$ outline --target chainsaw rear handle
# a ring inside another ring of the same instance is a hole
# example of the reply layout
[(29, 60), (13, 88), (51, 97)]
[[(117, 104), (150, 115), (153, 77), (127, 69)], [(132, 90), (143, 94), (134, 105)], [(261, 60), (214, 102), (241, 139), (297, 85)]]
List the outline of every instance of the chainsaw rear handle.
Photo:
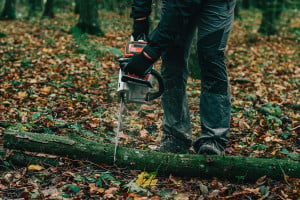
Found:
[(164, 86), (163, 79), (160, 74), (156, 70), (152, 69), (151, 68), (150, 74), (153, 75), (158, 82), (159, 87), (157, 92), (150, 92), (146, 94), (146, 98), (145, 99), (146, 101), (150, 101), (160, 97), (163, 94), (164, 90)]

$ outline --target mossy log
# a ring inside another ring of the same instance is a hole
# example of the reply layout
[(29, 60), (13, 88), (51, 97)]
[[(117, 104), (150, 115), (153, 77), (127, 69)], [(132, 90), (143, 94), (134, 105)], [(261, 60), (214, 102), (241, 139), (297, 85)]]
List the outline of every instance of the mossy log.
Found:
[(9, 154), (5, 159), (9, 161), (9, 163), (13, 165), (14, 166), (28, 166), (31, 164), (35, 164), (42, 165), (46, 167), (51, 166), (58, 166), (60, 165), (61, 157), (49, 155), (40, 155), (40, 153), (23, 152), (17, 151), (13, 151), (9, 153)]
[(205, 178), (217, 177), (221, 179), (235, 180), (243, 178), (246, 181), (254, 181), (265, 175), (270, 178), (276, 180), (283, 180), (284, 175), (296, 178), (300, 178), (300, 163), (296, 161), (288, 160), (273, 159), (246, 157), (230, 156), (214, 156), (202, 155), (180, 154), (172, 154), (141, 150), (122, 147), (118, 147), (115, 164), (113, 159), (114, 155), (114, 144), (101, 143), (83, 138), (75, 134), (71, 134), (70, 137), (26, 132), (16, 132), (10, 131), (5, 133), (4, 138), (4, 148), (11, 149), (57, 155), (74, 159), (79, 159), (89, 161), (98, 164), (102, 163), (130, 169), (143, 170), (160, 174), (170, 174), (180, 176), (191, 176)]

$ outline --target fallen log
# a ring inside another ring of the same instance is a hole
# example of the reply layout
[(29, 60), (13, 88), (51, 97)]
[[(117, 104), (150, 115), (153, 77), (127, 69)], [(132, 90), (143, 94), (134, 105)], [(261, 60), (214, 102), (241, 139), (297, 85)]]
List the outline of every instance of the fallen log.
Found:
[(245, 181), (254, 181), (265, 175), (270, 178), (276, 180), (283, 180), (285, 175), (296, 178), (300, 178), (300, 162), (289, 160), (272, 159), (248, 157), (228, 156), (190, 155), (192, 154), (172, 154), (141, 150), (122, 147), (118, 147), (116, 158), (116, 162), (113, 161), (114, 153), (114, 145), (106, 143), (99, 143), (79, 136), (73, 133), (69, 136), (61, 136), (46, 134), (42, 134), (26, 132), (19, 132), (7, 131), (4, 136), (4, 148), (8, 149), (43, 153), (56, 155), (78, 160), (86, 160), (98, 164), (102, 163), (130, 169), (143, 170), (160, 174), (170, 174), (180, 176), (191, 176), (205, 178), (217, 177), (223, 179), (234, 180), (242, 178)]

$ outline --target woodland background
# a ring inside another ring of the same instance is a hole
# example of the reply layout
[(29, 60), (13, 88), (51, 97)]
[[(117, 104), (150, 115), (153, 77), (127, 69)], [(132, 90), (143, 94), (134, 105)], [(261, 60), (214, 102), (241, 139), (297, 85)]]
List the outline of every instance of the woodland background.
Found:
[[(78, 0), (74, 1), (70, 0), (0, 0), (0, 132), (1, 138), (6, 130), (37, 132), (56, 135), (67, 135), (74, 131), (82, 136), (99, 142), (114, 143), (118, 107), (117, 92), (118, 65), (117, 58), (122, 56), (124, 47), (131, 33), (132, 21), (129, 16), (131, 0)], [(299, 57), (300, 25), (300, 0), (238, 0), (235, 23), (229, 41), (226, 56), (231, 85), (233, 108), (231, 126), (230, 143), (226, 149), (226, 154), (236, 156), (273, 158), (299, 161), (300, 129), (300, 61)], [(0, 188), (2, 197), (33, 199), (264, 199), (298, 199), (299, 195), (300, 180), (286, 175), (283, 181), (276, 181), (264, 176), (253, 183), (245, 183), (243, 175), (234, 182), (217, 178), (207, 179), (167, 176), (161, 176), (153, 172), (130, 170), (82, 160), (74, 160), (59, 157), (58, 165), (24, 163), (22, 167), (10, 161), (9, 156), (14, 154), (13, 149), (1, 154)], [(142, 149), (150, 151), (158, 145), (161, 136), (162, 110), (159, 99), (146, 105), (129, 105), (124, 121), (125, 128), (121, 135), (120, 146)], [(193, 130), (193, 138), (198, 137), (201, 131), (199, 123), (199, 107), (200, 81), (196, 51), (193, 44), (190, 59), (191, 76), (187, 86)], [(154, 0), (151, 18), (153, 28), (159, 21), (160, 0)]]

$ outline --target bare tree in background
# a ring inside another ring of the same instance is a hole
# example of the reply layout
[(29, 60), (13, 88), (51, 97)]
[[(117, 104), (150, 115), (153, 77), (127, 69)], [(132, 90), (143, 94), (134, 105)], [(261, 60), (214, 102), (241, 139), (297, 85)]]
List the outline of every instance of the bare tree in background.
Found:
[(16, 4), (16, 0), (6, 0), (5, 3), (4, 8), (1, 14), (0, 19), (5, 20), (12, 20), (16, 19), (16, 10), (15, 12)]
[[(98, 1), (96, 0), (81, 0), (77, 3), (79, 3), (79, 13), (80, 15), (79, 20), (76, 26), (77, 30), (78, 30), (83, 33), (86, 33), (95, 35), (104, 36), (104, 34), (100, 28), (98, 18)], [(75, 29), (71, 30), (74, 31), (74, 30)]]
[(54, 8), (55, 0), (47, 0), (45, 5), (44, 14), (43, 12), (43, 17), (48, 17), (53, 18), (55, 17), (54, 12)]
[(43, 8), (43, 0), (29, 0), (29, 3), (30, 7), (28, 13), (28, 18), (34, 17), (38, 15), (38, 12), (41, 12)]
[(80, 9), (79, 7), (80, 1), (80, 0), (75, 0), (75, 7), (74, 12), (75, 14), (79, 14), (80, 10), (79, 12)]
[(263, 34), (267, 35), (271, 35), (278, 34), (278, 31), (275, 26), (277, 21), (278, 21), (283, 10), (283, 6), (284, 0), (264, 0), (260, 2), (260, 7), (262, 11), (262, 21), (260, 27), (258, 31)]

